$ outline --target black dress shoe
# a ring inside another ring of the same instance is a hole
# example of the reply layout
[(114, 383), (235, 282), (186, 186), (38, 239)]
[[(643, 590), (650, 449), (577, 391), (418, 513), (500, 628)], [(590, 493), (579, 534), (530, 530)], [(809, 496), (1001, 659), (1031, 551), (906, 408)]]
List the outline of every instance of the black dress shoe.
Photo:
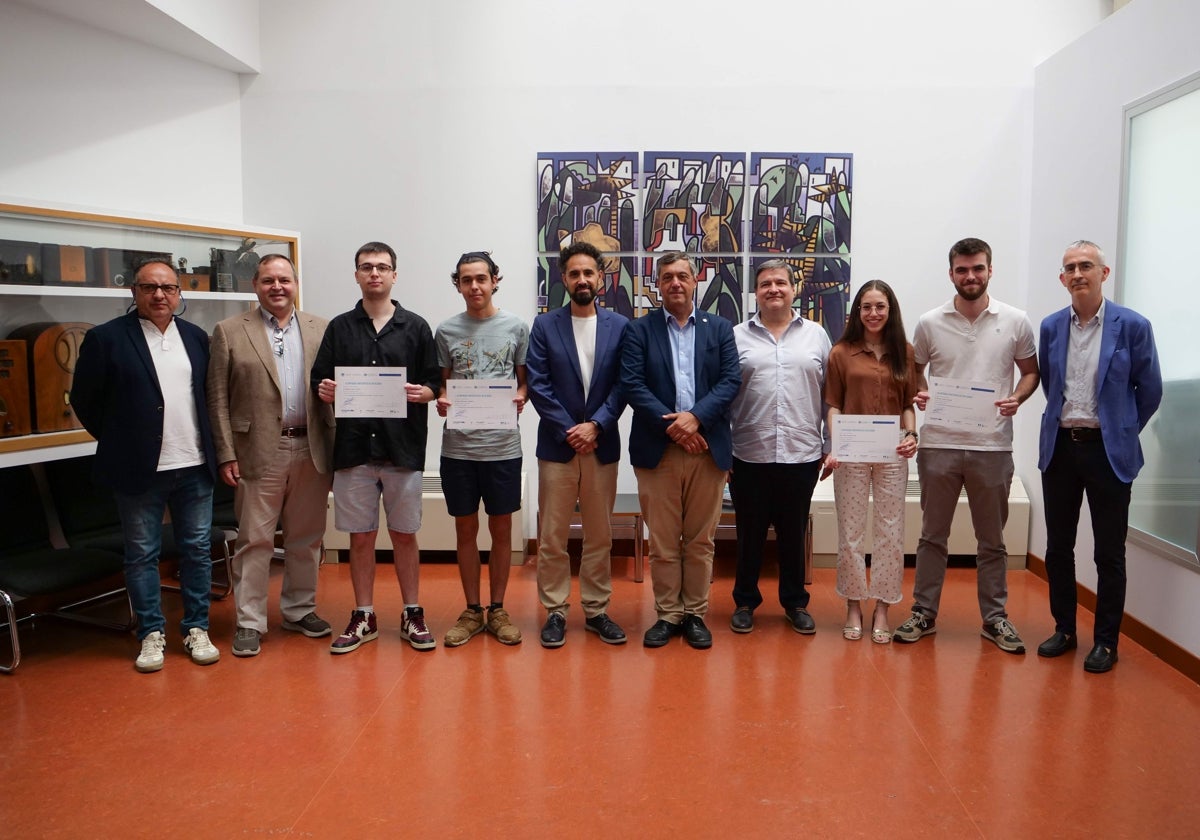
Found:
[(730, 625), (733, 632), (743, 634), (752, 632), (754, 623), (752, 607), (739, 606), (735, 610), (730, 621)]
[(786, 611), (787, 617), (794, 631), (798, 633), (807, 635), (816, 633), (815, 623), (811, 616), (805, 608), (791, 608)]
[(626, 640), (626, 635), (622, 628), (609, 618), (605, 612), (585, 620), (585, 629), (598, 634), (603, 642), (610, 644), (624, 644)]
[(645, 632), (643, 641), (644, 647), (655, 648), (667, 645), (673, 637), (681, 633), (681, 626), (661, 619)]
[(685, 641), (692, 647), (696, 649), (709, 649), (712, 645), (712, 634), (706, 626), (701, 616), (691, 614), (685, 616), (682, 624)]
[(1039, 656), (1048, 658), (1057, 657), (1077, 647), (1077, 639), (1075, 634), (1067, 634), (1056, 631), (1051, 637), (1038, 646), (1037, 652)]
[(546, 648), (558, 648), (564, 645), (566, 628), (564, 615), (556, 612), (550, 613), (540, 633), (540, 641), (542, 646)]
[(1109, 671), (1117, 661), (1118, 657), (1116, 648), (1109, 648), (1100, 644), (1096, 644), (1084, 660), (1084, 671), (1091, 673), (1103, 673)]

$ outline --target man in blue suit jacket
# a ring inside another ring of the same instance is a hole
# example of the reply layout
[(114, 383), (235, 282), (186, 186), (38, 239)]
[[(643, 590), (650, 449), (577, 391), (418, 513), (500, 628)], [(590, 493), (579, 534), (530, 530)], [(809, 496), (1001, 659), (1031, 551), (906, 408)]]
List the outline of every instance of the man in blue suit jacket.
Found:
[(164, 664), (165, 624), (161, 603), (159, 569), (163, 514), (168, 507), (180, 555), (180, 585), (184, 607), (181, 630), (192, 659), (199, 664), (213, 664), (220, 654), (208, 637), (211, 574), (210, 535), (216, 461), (204, 386), (209, 358), (208, 336), (202, 329), (173, 316), (180, 302), (180, 288), (174, 268), (165, 261), (149, 261), (138, 269), (132, 289), (136, 311), (89, 330), (82, 343), (71, 392), (71, 403), (82, 424), (97, 441), (94, 480), (113, 489), (124, 531), (126, 587), (137, 619), (141, 650), (134, 667), (143, 672), (159, 671)]
[(1086, 492), (1091, 516), (1098, 584), (1093, 647), (1084, 662), (1086, 672), (1105, 673), (1115, 664), (1126, 589), (1125, 546), (1132, 483), (1144, 461), (1138, 436), (1160, 404), (1162, 393), (1161, 374), (1150, 322), (1136, 312), (1104, 299), (1102, 285), (1110, 273), (1102, 251), (1093, 243), (1081, 239), (1066, 248), (1060, 280), (1071, 296), (1072, 305), (1043, 319), (1040, 332), (1041, 382), (1048, 401), (1041, 423), (1039, 466), (1042, 478), (1047, 534), (1046, 566), (1056, 632), (1037, 649), (1040, 656), (1056, 657), (1076, 647), (1076, 588), (1074, 552), (1081, 502)]
[(617, 386), (622, 338), (630, 321), (595, 304), (604, 282), (603, 257), (593, 245), (579, 241), (561, 250), (558, 263), (570, 300), (569, 305), (538, 316), (533, 323), (527, 357), (528, 398), (540, 415), (537, 444), (540, 524), (537, 572), (539, 599), (549, 615), (539, 637), (543, 647), (558, 648), (564, 643), (571, 575), (567, 548), (571, 517), (578, 500), (583, 530), (583, 547), (580, 568), (580, 599), (585, 615), (585, 628), (598, 634), (603, 642), (619, 645), (627, 640), (624, 631), (606, 614), (611, 595), (611, 515), (615, 499), (620, 448), (618, 420), (624, 408)]
[(732, 325), (722, 317), (696, 310), (694, 300), (697, 283), (695, 267), (686, 253), (669, 251), (658, 259), (656, 284), (664, 306), (630, 324), (622, 354), (621, 386), (625, 401), (634, 408), (629, 449), (638, 482), (640, 505), (650, 531), (651, 570), (658, 620), (644, 635), (645, 647), (662, 647), (680, 632), (694, 649), (711, 648), (712, 636), (705, 623), (712, 572), (714, 533), (719, 520), (726, 474), (733, 464), (729, 409), (740, 388), (740, 369)]

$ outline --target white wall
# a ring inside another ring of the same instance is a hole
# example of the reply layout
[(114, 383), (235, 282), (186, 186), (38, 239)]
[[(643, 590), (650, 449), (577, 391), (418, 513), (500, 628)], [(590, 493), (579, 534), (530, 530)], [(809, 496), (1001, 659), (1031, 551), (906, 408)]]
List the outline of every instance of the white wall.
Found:
[(232, 223), (242, 222), (242, 183), (239, 84), (237, 74), (7, 1), (0, 4), (0, 111), (6, 117), (0, 139), (0, 193), (11, 199), (90, 207), (137, 215), (173, 216)]
[[(983, 236), (996, 248), (996, 296), (1016, 302), (1026, 297), (1032, 67), (1100, 19), (1111, 5), (1097, 0), (974, 2), (968, 15), (955, 0), (821, 2), (765, 0), (737, 8), (711, 0), (676, 5), (613, 0), (603, 5), (512, 0), (418, 5), (366, 0), (347, 7), (318, 0), (262, 0), (262, 74), (245, 80), (243, 103), (246, 221), (302, 230), (304, 307), (328, 316), (350, 308), (358, 297), (352, 270), (353, 251), (364, 241), (382, 238), (402, 252), (397, 298), (434, 324), (462, 308), (447, 279), (460, 252), (490, 249), (507, 277), (497, 302), (528, 319), (534, 315), (535, 154), (540, 151), (681, 149), (852, 152), (855, 156), (853, 283), (880, 276), (896, 286), (909, 322), (950, 295), (945, 252), (961, 236)], [(534, 416), (524, 418), (527, 469), (533, 469)], [(434, 422), (428, 464), (435, 465), (440, 431)], [(620, 489), (633, 490), (633, 476), (624, 464)]]
[[(1057, 278), (1064, 244), (1083, 237), (1097, 242), (1105, 249), (1109, 264), (1116, 266), (1122, 154), (1123, 110), (1126, 105), (1200, 70), (1200, 56), (1193, 41), (1200, 30), (1200, 4), (1187, 0), (1135, 0), (1037, 68), (1035, 79), (1031, 225), (1028, 310), (1036, 320), (1070, 303)], [(1195, 654), (1200, 656), (1200, 575), (1130, 544), (1128, 550), (1128, 595), (1125, 611)], [(1096, 584), (1090, 524), (1085, 506), (1076, 553), (1078, 580), (1094, 591)], [(1030, 553), (1044, 557), (1046, 545), (1040, 482), (1027, 483), (1034, 507)], [(1036, 430), (1030, 425), (1016, 455), (1027, 464), (1037, 458)], [(1045, 405), (1040, 396), (1022, 408), (1035, 417)], [(1110, 297), (1121, 280), (1114, 272), (1107, 284)]]

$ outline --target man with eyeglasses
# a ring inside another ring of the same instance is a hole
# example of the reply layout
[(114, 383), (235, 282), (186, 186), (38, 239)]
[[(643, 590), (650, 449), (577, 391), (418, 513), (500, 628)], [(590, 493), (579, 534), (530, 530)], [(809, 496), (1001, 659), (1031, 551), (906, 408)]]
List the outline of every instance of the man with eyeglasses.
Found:
[(207, 409), (205, 376), (209, 359), (209, 339), (204, 330), (175, 316), (182, 301), (177, 273), (169, 261), (151, 259), (137, 269), (132, 288), (134, 311), (89, 330), (80, 348), (70, 399), (76, 414), (97, 443), (94, 465), (94, 481), (113, 490), (122, 524), (125, 545), (124, 572), (129, 599), (137, 619), (140, 650), (134, 665), (139, 672), (156, 672), (164, 666), (165, 622), (161, 603), (159, 566), (164, 512), (169, 510), (180, 559), (180, 587), (184, 610), (181, 625), (184, 646), (196, 664), (217, 663), (220, 654), (208, 636), (211, 580), (210, 532), (212, 520), (212, 489), (217, 464)]
[[(893, 632), (895, 641), (909, 643), (936, 632), (936, 619), (947, 568), (949, 536), (960, 493), (965, 488), (977, 542), (977, 591), (982, 620), (981, 636), (1008, 653), (1023, 654), (1026, 647), (1007, 615), (1007, 551), (1002, 533), (1008, 518), (1008, 498), (1014, 470), (1012, 455), (1012, 419), (1021, 404), (1036, 390), (1039, 378), (1033, 328), (1026, 313), (990, 297), (988, 287), (993, 272), (991, 247), (981, 239), (967, 238), (956, 242), (949, 251), (949, 275), (956, 294), (945, 304), (922, 315), (915, 330), (913, 345), (916, 362), (923, 376), (951, 379), (994, 390), (996, 413), (986, 428), (966, 428), (925, 417), (917, 456), (923, 526), (916, 553), (916, 573), (911, 616)], [(926, 386), (917, 393), (916, 406), (923, 411), (936, 400)], [(1013, 385), (1014, 365), (1020, 377)]]
[(1039, 456), (1047, 532), (1046, 567), (1055, 633), (1038, 647), (1039, 657), (1058, 657), (1077, 647), (1076, 628), (1077, 596), (1074, 553), (1081, 504), (1086, 493), (1091, 516), (1097, 581), (1093, 647), (1083, 662), (1085, 672), (1106, 673), (1115, 665), (1126, 590), (1125, 549), (1132, 484), (1144, 462), (1139, 435), (1159, 406), (1164, 388), (1151, 324), (1136, 312), (1105, 299), (1102, 286), (1111, 272), (1098, 245), (1081, 239), (1067, 246), (1059, 279), (1070, 295), (1071, 305), (1044, 318), (1040, 331), (1042, 387), (1048, 401), (1041, 422)]
[[(450, 428), (448, 423), (442, 432), (441, 477), (448, 512), (455, 517), (457, 559), (467, 607), (444, 638), (448, 647), (460, 646), (485, 629), (504, 645), (518, 645), (522, 639), (519, 628), (513, 623), (503, 603), (510, 571), (512, 514), (520, 509), (522, 449), (519, 428)], [(513, 404), (518, 416), (526, 401), (526, 358), (529, 342), (529, 328), (519, 316), (500, 310), (492, 300), (502, 277), (489, 252), (478, 251), (462, 254), (450, 279), (465, 301), (465, 311), (445, 320), (437, 329), (435, 340), (444, 383), (436, 404), (439, 416), (447, 417), (451, 404), (446, 381), (453, 379), (516, 380)], [(478, 510), (481, 500), (487, 513), (491, 544), (489, 559), (489, 605), (485, 616), (481, 600), (481, 560), (477, 541), (479, 526)]]
[(333, 413), (310, 389), (309, 374), (328, 321), (295, 309), (299, 283), (293, 263), (287, 256), (270, 254), (258, 261), (253, 282), (260, 307), (221, 321), (214, 329), (208, 373), (208, 404), (221, 480), (235, 489), (235, 512), (239, 524), (237, 546), (231, 569), (237, 616), (232, 652), (240, 658), (258, 655), (262, 636), (268, 633), (267, 600), (277, 526), (282, 529), (284, 571), (280, 603), (282, 628), (316, 638), (331, 635), (331, 625), (316, 614), (316, 594), (328, 492), (332, 483)]
[(362, 245), (354, 255), (355, 279), (362, 296), (352, 311), (336, 316), (327, 328), (311, 373), (311, 386), (323, 402), (333, 404), (337, 387), (335, 367), (405, 367), (406, 418), (339, 417), (336, 421), (333, 486), (336, 528), (350, 533), (350, 573), (356, 604), (346, 629), (331, 643), (331, 654), (345, 654), (378, 637), (377, 618), (373, 603), (376, 540), (381, 497), (393, 551), (394, 568), (405, 604), (399, 634), (416, 650), (430, 650), (436, 646), (419, 602), (419, 549), (416, 536), (421, 524), (422, 477), (428, 432), (428, 403), (435, 398), (442, 383), (432, 333), (426, 321), (390, 297), (396, 282), (396, 253), (388, 244), (375, 241)]

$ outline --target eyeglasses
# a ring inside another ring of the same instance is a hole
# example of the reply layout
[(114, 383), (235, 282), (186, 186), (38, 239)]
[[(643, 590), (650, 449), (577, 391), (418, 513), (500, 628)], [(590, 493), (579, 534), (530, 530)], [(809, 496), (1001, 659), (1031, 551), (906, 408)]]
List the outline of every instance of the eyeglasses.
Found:
[(282, 327), (276, 326), (274, 329), (272, 338), (273, 344), (273, 348), (275, 355), (282, 357), (284, 353), (284, 336), (285, 332)]
[(181, 287), (176, 284), (165, 284), (161, 285), (146, 283), (136, 283), (135, 288), (142, 293), (148, 295), (152, 295), (157, 291), (161, 291), (167, 296), (173, 296), (179, 294)]
[(395, 270), (393, 266), (385, 264), (380, 264), (364, 263), (357, 266), (357, 270), (362, 273), (369, 274), (377, 270), (381, 274), (386, 274)]
[(1077, 270), (1082, 273), (1087, 273), (1096, 267), (1096, 263), (1088, 261), (1067, 264), (1062, 267), (1063, 275), (1071, 275)]

